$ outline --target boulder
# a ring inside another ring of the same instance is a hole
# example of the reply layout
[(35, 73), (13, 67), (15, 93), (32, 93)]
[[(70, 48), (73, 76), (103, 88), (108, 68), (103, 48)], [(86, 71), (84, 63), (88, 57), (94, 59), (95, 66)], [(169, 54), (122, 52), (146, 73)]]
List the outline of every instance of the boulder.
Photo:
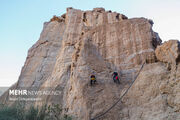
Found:
[(164, 43), (156, 48), (155, 53), (158, 60), (162, 62), (171, 63), (175, 63), (179, 61), (180, 53), (180, 42), (177, 40), (171, 40), (164, 42)]

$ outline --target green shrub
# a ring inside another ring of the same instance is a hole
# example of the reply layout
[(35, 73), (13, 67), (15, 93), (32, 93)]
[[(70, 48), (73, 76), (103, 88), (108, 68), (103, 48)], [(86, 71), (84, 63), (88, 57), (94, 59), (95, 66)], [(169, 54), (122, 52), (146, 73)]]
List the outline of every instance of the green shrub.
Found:
[(52, 105), (47, 107), (47, 106), (40, 107), (42, 108), (40, 109), (37, 107), (32, 106), (28, 109), (25, 109), (24, 105), (20, 104), (16, 104), (18, 105), (8, 106), (4, 105), (0, 105), (0, 120), (72, 120), (72, 117), (71, 117), (67, 115), (62, 115), (62, 108), (57, 104), (58, 105), (52, 104)]
[(11, 106), (11, 107), (3, 105), (2, 107), (1, 105), (0, 114), (0, 120), (23, 120), (23, 118), (22, 114), (23, 110), (21, 109), (22, 108), (16, 105)]
[(46, 120), (44, 119), (50, 115), (47, 113), (47, 106), (45, 105), (46, 106), (42, 106), (38, 113), (38, 120)]
[(26, 120), (37, 120), (38, 116), (38, 108), (33, 107), (31, 106), (29, 110), (26, 112), (25, 116)]

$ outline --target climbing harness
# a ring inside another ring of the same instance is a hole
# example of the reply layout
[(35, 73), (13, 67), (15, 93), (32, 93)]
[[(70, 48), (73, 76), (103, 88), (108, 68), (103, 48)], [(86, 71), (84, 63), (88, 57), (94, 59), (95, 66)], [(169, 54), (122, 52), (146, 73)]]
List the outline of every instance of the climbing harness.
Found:
[(95, 118), (93, 118), (89, 120), (94, 120), (99, 118), (103, 116), (107, 113), (114, 107), (115, 107), (117, 103), (121, 101), (123, 97), (127, 94), (129, 90), (132, 86), (136, 80), (144, 66), (144, 64), (147, 62), (144, 62), (141, 67), (138, 73), (135, 78), (132, 82), (128, 88), (118, 100), (108, 109), (103, 113), (99, 115), (94, 117)]
[(95, 75), (91, 75), (91, 79), (90, 83), (92, 87), (92, 84), (95, 84), (96, 83), (96, 79)]

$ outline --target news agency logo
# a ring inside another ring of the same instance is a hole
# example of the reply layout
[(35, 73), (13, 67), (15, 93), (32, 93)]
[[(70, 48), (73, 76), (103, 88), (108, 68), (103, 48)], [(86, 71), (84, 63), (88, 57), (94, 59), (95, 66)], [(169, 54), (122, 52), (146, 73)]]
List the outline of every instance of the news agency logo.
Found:
[[(8, 97), (10, 101), (14, 102), (15, 101), (21, 101), (34, 102), (34, 101), (38, 102), (42, 102), (43, 100), (45, 101), (47, 96), (54, 96), (59, 98), (62, 97), (62, 90), (55, 90), (52, 88), (45, 88), (42, 90), (38, 90), (35, 88), (19, 88), (17, 89), (9, 89), (9, 97)], [(54, 99), (57, 100), (59, 99)]]
[(34, 90), (27, 90), (23, 89), (25, 90), (21, 89), (23, 90), (17, 89), (10, 89), (9, 91), (9, 95), (12, 96), (32, 96), (36, 95), (34, 96), (39, 95), (40, 96), (44, 95), (48, 96), (46, 95), (53, 95), (58, 96), (56, 95), (61, 95), (61, 91), (59, 90), (54, 90), (56, 91), (51, 90), (53, 91), (49, 90), (41, 90), (43, 91), (39, 90), (38, 91)]
[(16, 90), (9, 90), (9, 95), (16, 95), (14, 96), (23, 95), (28, 95), (28, 91), (26, 90), (18, 90), (14, 89)]

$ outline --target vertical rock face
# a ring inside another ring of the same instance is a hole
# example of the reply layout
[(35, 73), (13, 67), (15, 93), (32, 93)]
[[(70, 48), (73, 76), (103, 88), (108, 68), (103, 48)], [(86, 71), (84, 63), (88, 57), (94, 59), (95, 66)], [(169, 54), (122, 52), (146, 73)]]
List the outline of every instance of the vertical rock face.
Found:
[(24, 66), (22, 69), (21, 75), (20, 75), (17, 86), (20, 87), (27, 87), (31, 86), (34, 87), (42, 85), (42, 84), (51, 74), (53, 69), (56, 62), (56, 57), (61, 46), (61, 42), (63, 38), (63, 36), (62, 38), (64, 32), (65, 26), (63, 23), (54, 22), (44, 23), (44, 27), (39, 40), (33, 45), (31, 49), (29, 49), (27, 58)]
[[(177, 79), (178, 74), (172, 79), (177, 80), (171, 84), (175, 86), (170, 85), (170, 72), (163, 63), (156, 63), (155, 48), (162, 43), (157, 33), (153, 32), (152, 27), (152, 21), (142, 18), (137, 18), (129, 19), (124, 15), (116, 12), (106, 11), (102, 8), (96, 8), (91, 11), (83, 11), (71, 8), (67, 8), (67, 12), (59, 17), (55, 16), (48, 22), (44, 24), (44, 28), (38, 41), (29, 51), (25, 64), (23, 68), (16, 87), (35, 87), (42, 90), (48, 87), (52, 90), (61, 90), (61, 95), (57, 97), (49, 96), (45, 97), (44, 104), (57, 103), (62, 105), (66, 109), (65, 113), (75, 116), (81, 120), (88, 120), (93, 117), (102, 113), (110, 107), (124, 92), (134, 78), (141, 64), (145, 61), (148, 63), (143, 70), (134, 86), (121, 103), (120, 103), (107, 114), (101, 118), (104, 120), (116, 120), (120, 119), (127, 120), (143, 119), (147, 120), (158, 119), (156, 120), (173, 119), (177, 119), (179, 110), (179, 96), (177, 95), (179, 90), (179, 83)], [(119, 73), (121, 81), (120, 85), (113, 83), (112, 74), (115, 70)], [(89, 85), (90, 74), (95, 74), (97, 79), (97, 84), (93, 86)], [(172, 93), (166, 93), (166, 89), (171, 89)], [(36, 101), (35, 105), (39, 105), (40, 103)]]

